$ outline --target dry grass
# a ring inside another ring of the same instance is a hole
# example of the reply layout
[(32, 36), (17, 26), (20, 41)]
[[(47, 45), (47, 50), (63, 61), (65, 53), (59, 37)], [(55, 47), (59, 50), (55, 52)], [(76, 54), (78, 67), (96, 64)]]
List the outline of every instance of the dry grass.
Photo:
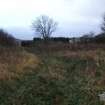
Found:
[(63, 56), (69, 58), (79, 58), (87, 60), (91, 60), (95, 62), (97, 63), (95, 64), (99, 65), (100, 62), (103, 62), (104, 64), (105, 60), (105, 51), (103, 50), (93, 50), (83, 51), (77, 50), (79, 51), (71, 51), (67, 50), (69, 51), (63, 51), (62, 53), (58, 52), (59, 57), (60, 56)]
[[(0, 96), (2, 96), (0, 100), (0, 105), (9, 105), (7, 104), (16, 105), (48, 105), (80, 105), (102, 105), (98, 98), (99, 93), (104, 92), (105, 90), (105, 51), (103, 50), (98, 49), (94, 50), (75, 50), (77, 51), (66, 49), (68, 50), (52, 50), (48, 50), (44, 49), (36, 50), (38, 48), (34, 47), (36, 48), (30, 48), (25, 51), (21, 49), (0, 49), (0, 79), (6, 80), (9, 79), (16, 78), (20, 78), (19, 80), (15, 79), (11, 82), (12, 81), (1, 81), (0, 90)], [(39, 56), (41, 62), (39, 66), (39, 60), (36, 56), (36, 53), (38, 57)], [(37, 72), (33, 72), (34, 69), (36, 71), (37, 64), (38, 65)], [(27, 53), (29, 52), (33, 53), (34, 54)], [(30, 76), (30, 72), (32, 71), (31, 75)], [(19, 77), (22, 75), (22, 78)], [(26, 75), (22, 74), (26, 73)]]
[(39, 62), (38, 58), (36, 56), (26, 52), (22, 49), (18, 49), (14, 48), (10, 49), (12, 48), (3, 48), (1, 49), (0, 50), (0, 79), (10, 79), (18, 77), (25, 73), (28, 69), (26, 68), (32, 68), (28, 70), (31, 70), (27, 72), (32, 72), (30, 71), (36, 68)]

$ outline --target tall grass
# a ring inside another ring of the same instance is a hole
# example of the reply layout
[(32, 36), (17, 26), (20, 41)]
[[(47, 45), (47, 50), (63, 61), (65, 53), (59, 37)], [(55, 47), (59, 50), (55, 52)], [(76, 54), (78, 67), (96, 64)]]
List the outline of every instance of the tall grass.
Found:
[(39, 62), (37, 57), (34, 55), (30, 54), (25, 51), (23, 50), (25, 49), (19, 48), (14, 48), (16, 47), (12, 48), (7, 48), (9, 47), (5, 48), (1, 47), (0, 50), (0, 79), (10, 79), (16, 77), (14, 76), (18, 76), (24, 73), (25, 73), (27, 67), (28, 68), (35, 68), (36, 65), (37, 67), (38, 62)]
[[(44, 51), (45, 49), (40, 50), (42, 49), (36, 51), (36, 47), (32, 49), (27, 47), (25, 52), (24, 49), (11, 49), (7, 48), (0, 51), (2, 56), (0, 56), (0, 65), (1, 69), (0, 70), (3, 70), (9, 75), (6, 77), (2, 72), (0, 77), (3, 76), (0, 80), (0, 104), (3, 105), (100, 105), (104, 104), (99, 99), (98, 95), (103, 92), (104, 92), (105, 88), (105, 55), (105, 51), (103, 50), (91, 50), (87, 51), (83, 50), (84, 51), (78, 50), (79, 51), (63, 50), (52, 50), (48, 50)], [(7, 65), (8, 66), (4, 66), (2, 65)], [(5, 79), (8, 77), (9, 79)]]

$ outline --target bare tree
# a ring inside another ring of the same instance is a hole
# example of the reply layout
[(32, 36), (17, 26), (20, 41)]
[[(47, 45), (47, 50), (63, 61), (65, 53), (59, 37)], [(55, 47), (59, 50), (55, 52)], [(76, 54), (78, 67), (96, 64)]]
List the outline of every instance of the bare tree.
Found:
[(57, 27), (57, 23), (52, 19), (47, 16), (43, 15), (41, 16), (39, 16), (32, 24), (33, 28), (35, 31), (36, 32), (40, 35), (41, 35), (41, 36), (44, 40), (48, 39), (51, 35), (56, 29)]
[(104, 14), (103, 18), (103, 22), (101, 28), (101, 29), (103, 32), (104, 34), (105, 32), (105, 14)]

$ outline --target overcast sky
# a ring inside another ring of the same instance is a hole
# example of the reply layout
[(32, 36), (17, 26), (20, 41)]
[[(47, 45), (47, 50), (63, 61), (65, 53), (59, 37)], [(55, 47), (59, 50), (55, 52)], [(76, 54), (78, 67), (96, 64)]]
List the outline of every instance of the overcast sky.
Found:
[(16, 38), (23, 39), (31, 39), (34, 35), (34, 33), (31, 28), (31, 24), (36, 17), (41, 15), (42, 14), (47, 15), (51, 17), (56, 21), (59, 23), (57, 31), (53, 34), (56, 36), (68, 36), (66, 37), (74, 36), (78, 36), (83, 34), (92, 31), (96, 33), (100, 31), (100, 25), (102, 21), (102, 17), (104, 12), (105, 12), (105, 0), (0, 0), (0, 27), (8, 31), (8, 32), (13, 34)]

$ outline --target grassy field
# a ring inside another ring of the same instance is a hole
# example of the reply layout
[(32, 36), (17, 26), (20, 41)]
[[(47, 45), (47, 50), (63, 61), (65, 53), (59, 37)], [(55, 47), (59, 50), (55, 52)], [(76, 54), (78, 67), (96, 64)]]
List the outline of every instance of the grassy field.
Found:
[(53, 46), (53, 50), (51, 47), (47, 48), (31, 47), (33, 48), (1, 48), (0, 51), (0, 105), (103, 105), (104, 103), (100, 101), (98, 95), (103, 92), (105, 91), (105, 53), (104, 49), (100, 49), (98, 48), (94, 50), (80, 50), (72, 51), (74, 50), (69, 50), (69, 48), (64, 49), (61, 49), (61, 45), (59, 50), (59, 47), (55, 48)]

